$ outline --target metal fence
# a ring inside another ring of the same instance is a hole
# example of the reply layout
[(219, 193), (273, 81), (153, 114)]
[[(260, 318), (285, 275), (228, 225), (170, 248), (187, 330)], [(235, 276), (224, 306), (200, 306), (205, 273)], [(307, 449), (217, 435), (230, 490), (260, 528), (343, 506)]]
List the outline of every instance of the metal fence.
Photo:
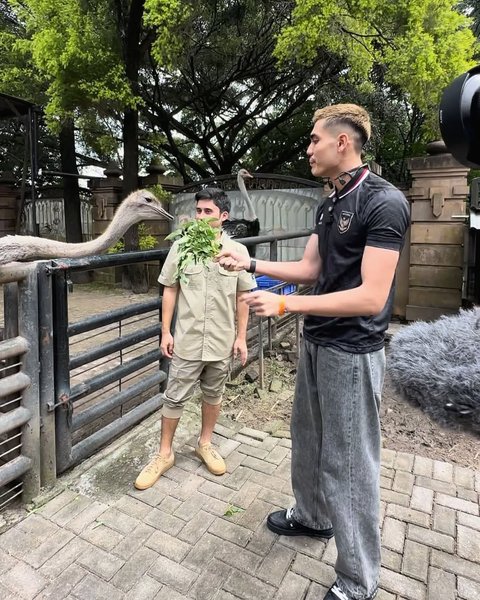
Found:
[[(5, 339), (0, 345), (0, 360), (5, 361), (2, 370), (6, 376), (0, 382), (0, 433), (6, 432), (4, 455), (0, 450), (0, 458), (5, 464), (0, 467), (0, 501), (5, 494), (5, 502), (23, 492), (23, 501), (30, 500), (39, 490), (40, 486), (53, 484), (58, 475), (81, 461), (159, 408), (162, 403), (162, 390), (167, 377), (168, 363), (161, 355), (159, 348), (161, 333), (161, 297), (150, 297), (145, 301), (109, 310), (93, 306), (91, 316), (73, 322), (69, 313), (70, 278), (75, 272), (158, 261), (160, 268), (169, 249), (151, 251), (100, 256), (71, 260), (56, 260), (18, 266), (18, 271), (10, 271), (9, 266), (0, 268), (0, 283), (5, 283)], [(257, 348), (260, 364), (260, 386), (263, 378), (263, 347), (270, 346), (276, 329), (296, 322), (298, 336), (298, 316), (286, 315), (281, 319), (266, 319), (250, 318), (249, 345)], [(309, 236), (310, 231), (305, 230), (300, 232), (240, 240), (249, 246), (261, 243), (269, 245), (271, 260), (277, 260), (279, 247), (282, 241)]]

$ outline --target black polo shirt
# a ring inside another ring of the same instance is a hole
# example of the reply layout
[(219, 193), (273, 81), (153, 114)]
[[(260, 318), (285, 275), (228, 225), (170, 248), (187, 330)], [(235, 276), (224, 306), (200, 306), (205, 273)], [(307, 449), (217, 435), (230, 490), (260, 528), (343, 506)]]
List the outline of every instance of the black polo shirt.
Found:
[[(318, 295), (355, 288), (361, 285), (361, 265), (365, 246), (370, 246), (401, 251), (409, 224), (409, 205), (403, 194), (391, 184), (365, 168), (359, 170), (355, 176), (339, 193), (335, 190), (317, 210), (315, 230), (317, 234), (322, 265), (319, 278), (311, 294)], [(378, 316), (367, 315), (360, 317), (326, 317), (306, 315), (304, 325), (305, 339), (322, 346), (332, 346), (348, 352), (357, 353), (373, 352), (382, 348), (384, 344), (384, 334), (390, 321), (394, 291), (393, 284), (386, 305)]]

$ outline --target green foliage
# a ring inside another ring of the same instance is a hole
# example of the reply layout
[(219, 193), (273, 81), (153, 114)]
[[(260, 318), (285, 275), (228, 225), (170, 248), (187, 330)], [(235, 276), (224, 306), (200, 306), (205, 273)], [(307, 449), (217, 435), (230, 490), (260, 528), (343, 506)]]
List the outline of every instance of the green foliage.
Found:
[[(139, 250), (145, 251), (154, 249), (157, 244), (157, 240), (154, 236), (150, 234), (150, 229), (143, 223), (138, 224), (139, 244)], [(122, 237), (118, 242), (108, 249), (107, 253), (111, 254), (125, 252), (125, 243)]]
[(228, 505), (223, 515), (229, 517), (233, 516), (238, 513), (244, 512), (244, 509), (241, 508), (231, 504), (228, 504)]
[(165, 239), (168, 240), (178, 240), (178, 260), (175, 279), (187, 284), (188, 280), (185, 274), (185, 269), (192, 264), (205, 264), (220, 252), (220, 242), (218, 238), (219, 230), (210, 224), (217, 219), (211, 218), (206, 219), (200, 219), (190, 220), (183, 223), (180, 228), (169, 234)]
[(172, 201), (174, 197), (172, 193), (164, 189), (160, 184), (156, 184), (148, 187), (147, 189), (153, 193), (159, 201), (163, 204), (167, 206)]
[(394, 87), (404, 91), (409, 102), (428, 114), (430, 127), (435, 131), (437, 118), (436, 110), (442, 90), (458, 75), (472, 66), (476, 46), (469, 19), (455, 10), (457, 3), (453, 0), (398, 0), (394, 3), (377, 0), (297, 0), (293, 13), (293, 23), (285, 27), (278, 39), (275, 54), (280, 63), (297, 62), (308, 64), (315, 60), (319, 52), (327, 52), (336, 56), (344, 63), (343, 77), (354, 82), (359, 89), (373, 89), (374, 79), (372, 75), (375, 70), (381, 68), (384, 85)]

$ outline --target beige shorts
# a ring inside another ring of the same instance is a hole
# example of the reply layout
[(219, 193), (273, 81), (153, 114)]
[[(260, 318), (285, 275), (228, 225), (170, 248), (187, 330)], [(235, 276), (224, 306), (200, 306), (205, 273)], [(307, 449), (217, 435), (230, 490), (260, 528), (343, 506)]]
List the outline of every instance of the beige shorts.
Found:
[(180, 418), (186, 401), (193, 396), (195, 387), (198, 381), (203, 395), (203, 400), (209, 404), (216, 405), (221, 403), (226, 381), (230, 371), (231, 357), (216, 361), (185, 360), (174, 354), (170, 366), (167, 385), (164, 395), (164, 402), (162, 410), (162, 415), (168, 418)]

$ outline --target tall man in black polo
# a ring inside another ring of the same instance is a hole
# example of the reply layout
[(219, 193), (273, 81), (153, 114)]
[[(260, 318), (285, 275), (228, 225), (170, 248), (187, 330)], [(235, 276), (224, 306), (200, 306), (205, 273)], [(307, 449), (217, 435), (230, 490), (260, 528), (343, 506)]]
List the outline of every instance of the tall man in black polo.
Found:
[(246, 261), (241, 255), (225, 252), (217, 258), (224, 267), (236, 270), (245, 269), (291, 282), (313, 284), (313, 295), (280, 297), (267, 292), (252, 292), (244, 299), (258, 315), (273, 316), (287, 311), (305, 314), (304, 337), (298, 369), (291, 425), (292, 439), (292, 483), (295, 499), (294, 508), (269, 514), (266, 526), (280, 535), (305, 535), (328, 538), (334, 535), (338, 552), (335, 581), (323, 600), (370, 600), (376, 595), (380, 566), (379, 506), (380, 438), (379, 407), (385, 367), (384, 338), (392, 308), (394, 274), (409, 222), (409, 207), (405, 198), (398, 189), (369, 171), (361, 158), (362, 149), (371, 134), (369, 114), (362, 108), (351, 104), (340, 104), (316, 110), (307, 153), (312, 175), (329, 178), (333, 189), (329, 199), (317, 210), (315, 229), (307, 244), (303, 258), (297, 262)]

